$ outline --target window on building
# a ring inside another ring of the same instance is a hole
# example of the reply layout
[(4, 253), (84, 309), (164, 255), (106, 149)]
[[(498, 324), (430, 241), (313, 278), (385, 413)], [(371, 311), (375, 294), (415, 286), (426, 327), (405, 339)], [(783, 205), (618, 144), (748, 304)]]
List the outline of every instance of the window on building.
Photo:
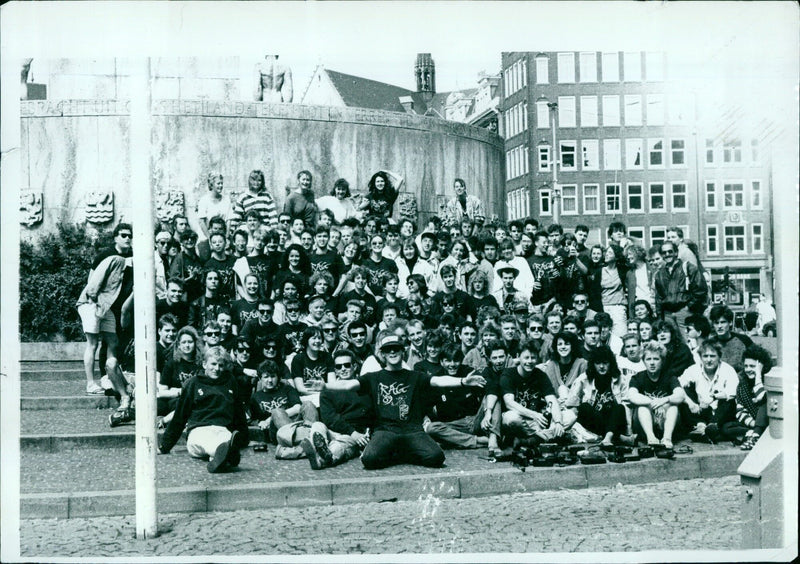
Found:
[(706, 210), (708, 211), (717, 210), (717, 203), (716, 186), (714, 182), (706, 182), (705, 188), (706, 200)]
[(535, 60), (536, 70), (536, 84), (549, 84), (549, 74), (548, 70), (549, 62), (549, 58), (546, 56), (537, 56)]
[(628, 234), (629, 238), (639, 242), (643, 247), (645, 244), (645, 232), (644, 228), (640, 227), (628, 227)]
[(643, 165), (642, 162), (642, 139), (625, 139), (625, 168), (631, 170), (641, 169)]
[(648, 164), (649, 168), (663, 168), (664, 163), (663, 152), (663, 140), (659, 139), (647, 139), (648, 149)]
[(599, 185), (595, 184), (583, 184), (583, 214), (600, 214), (599, 193)]
[(537, 128), (541, 129), (545, 129), (550, 127), (550, 123), (549, 108), (546, 101), (536, 101), (536, 112)]
[(665, 185), (662, 183), (652, 183), (649, 185), (650, 193), (650, 212), (653, 213), (666, 212), (665, 195)]
[(664, 103), (664, 96), (661, 94), (647, 94), (647, 108), (646, 113), (647, 125), (654, 126), (659, 126), (664, 125), (664, 118), (665, 114)]
[(595, 139), (585, 139), (581, 141), (582, 159), (582, 170), (599, 170), (599, 141)]
[(512, 175), (511, 162), (511, 151), (507, 151), (505, 155), (506, 165), (506, 180), (510, 180), (512, 178), (511, 173)]
[(641, 52), (625, 52), (623, 57), (624, 61), (624, 82), (638, 82), (642, 80), (641, 69)]
[(606, 213), (617, 213), (621, 212), (621, 188), (620, 184), (615, 183), (605, 184)]
[(758, 139), (751, 139), (751, 163), (756, 164), (760, 163), (759, 144)]
[(561, 170), (577, 170), (576, 161), (576, 141), (561, 141), (559, 144), (559, 149), (561, 160)]
[(663, 52), (646, 52), (645, 61), (646, 72), (645, 76), (646, 80), (652, 82), (664, 80), (664, 68), (665, 64)]
[(762, 200), (761, 181), (755, 180), (751, 182), (751, 197), (750, 208), (756, 210), (762, 209)]
[(545, 215), (547, 216), (552, 215), (551, 202), (551, 193), (550, 189), (541, 189), (538, 191), (539, 197), (539, 209), (540, 215)]
[(719, 236), (718, 229), (717, 225), (706, 224), (706, 253), (709, 255), (714, 255), (719, 254)]
[(522, 122), (522, 130), (527, 132), (528, 126), (528, 105), (526, 101), (521, 104)]
[(597, 127), (598, 123), (598, 105), (597, 96), (580, 96), (580, 127)]
[(602, 53), (602, 82), (619, 82), (619, 52), (611, 52), (609, 53)]
[(576, 114), (575, 97), (571, 96), (558, 96), (558, 126), (564, 128), (572, 128), (576, 126)]
[(654, 246), (663, 244), (666, 240), (666, 227), (662, 226), (651, 226), (650, 231), (651, 245)]
[(644, 212), (643, 191), (643, 185), (640, 183), (629, 183), (627, 186), (628, 197), (627, 195), (628, 203), (628, 213), (639, 213)]
[(725, 183), (723, 186), (723, 209), (744, 209), (744, 185), (741, 183)]
[(642, 99), (640, 95), (625, 95), (624, 100), (624, 117), (626, 126), (642, 126)]
[(682, 139), (671, 139), (671, 166), (682, 167), (686, 165), (685, 152), (685, 141)]
[(621, 141), (618, 139), (603, 139), (603, 154), (604, 170), (617, 170), (621, 169)]
[(741, 139), (734, 139), (723, 142), (723, 163), (742, 163)]
[(581, 52), (579, 56), (580, 74), (580, 83), (597, 83), (597, 56), (596, 52)]
[(603, 126), (620, 126), (620, 100), (618, 95), (604, 95), (602, 98)]
[(671, 184), (672, 200), (672, 212), (683, 212), (688, 211), (687, 194), (687, 184), (680, 182), (674, 182)]
[(574, 53), (558, 53), (557, 57), (558, 73), (558, 83), (575, 83), (575, 68)]
[(577, 189), (577, 185), (562, 185), (561, 190), (562, 211), (564, 215), (576, 215), (578, 212), (577, 200), (578, 202)]
[(724, 225), (724, 250), (726, 254), (741, 254), (745, 252), (746, 245), (745, 226), (743, 225)]
[(551, 151), (551, 147), (548, 145), (538, 145), (538, 171), (550, 171)]
[(705, 139), (705, 163), (708, 165), (713, 165), (715, 161), (715, 156), (714, 143), (713, 139)]
[(751, 226), (752, 253), (764, 253), (763, 228), (763, 224), (759, 223), (752, 223)]

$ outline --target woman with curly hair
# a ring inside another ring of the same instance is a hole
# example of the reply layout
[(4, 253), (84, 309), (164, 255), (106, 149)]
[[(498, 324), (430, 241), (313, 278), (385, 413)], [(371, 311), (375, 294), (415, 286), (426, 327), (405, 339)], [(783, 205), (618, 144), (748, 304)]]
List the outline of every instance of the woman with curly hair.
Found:
[(694, 364), (694, 359), (691, 351), (684, 341), (680, 332), (672, 322), (665, 320), (657, 321), (653, 326), (653, 337), (666, 348), (666, 353), (661, 370), (669, 376), (677, 378), (681, 376), (686, 368)]
[(178, 331), (172, 353), (172, 357), (166, 362), (158, 383), (157, 396), (157, 411), (159, 428), (163, 428), (171, 420), (180, 395), (183, 384), (202, 370), (203, 344), (196, 329), (191, 326), (185, 326)]
[(763, 383), (763, 376), (769, 373), (772, 367), (772, 362), (769, 352), (757, 345), (750, 345), (743, 354), (743, 370), (740, 376), (735, 396), (736, 406), (736, 421), (729, 422), (723, 425), (721, 429), (723, 436), (736, 443), (741, 442), (741, 450), (751, 450), (768, 426), (768, 419), (766, 409), (766, 393)]
[(302, 297), (306, 292), (305, 283), (311, 275), (311, 264), (307, 254), (301, 245), (297, 244), (291, 244), (286, 249), (281, 260), (279, 270), (275, 275), (272, 287), (276, 289), (282, 288), (284, 281), (290, 277), (297, 278), (301, 285), (298, 289)]
[(627, 427), (626, 411), (622, 402), (628, 391), (619, 394), (620, 373), (615, 356), (608, 346), (600, 345), (592, 352), (585, 372), (576, 379), (571, 387), (566, 406), (575, 410), (578, 422), (588, 430), (603, 437), (602, 445), (610, 446), (616, 441), (632, 442), (632, 438), (625, 435)]
[(349, 218), (359, 218), (360, 214), (356, 208), (351, 194), (349, 182), (343, 178), (339, 178), (334, 183), (329, 195), (316, 200), (318, 206), (321, 211), (326, 210), (330, 210), (333, 214), (335, 221), (340, 224)]
[(550, 346), (549, 359), (538, 367), (548, 376), (561, 404), (567, 399), (571, 387), (578, 377), (586, 371), (586, 360), (580, 355), (580, 344), (577, 335), (560, 330), (554, 337)]
[(489, 292), (489, 280), (485, 271), (481, 270), (475, 270), (469, 278), (467, 282), (467, 289), (469, 296), (469, 311), (476, 312), (483, 306), (498, 307), (497, 299)]
[(359, 210), (366, 210), (367, 215), (388, 218), (392, 216), (394, 204), (398, 196), (398, 191), (385, 171), (377, 171), (371, 178), (368, 184), (368, 194), (360, 206)]

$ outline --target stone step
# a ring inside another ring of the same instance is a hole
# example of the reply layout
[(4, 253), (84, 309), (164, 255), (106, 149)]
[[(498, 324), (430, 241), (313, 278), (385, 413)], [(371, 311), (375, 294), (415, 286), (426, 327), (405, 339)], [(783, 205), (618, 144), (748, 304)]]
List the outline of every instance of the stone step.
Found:
[(21, 372), (45, 370), (78, 370), (83, 371), (83, 360), (79, 358), (77, 359), (53, 360), (22, 360), (20, 363)]
[[(21, 381), (85, 381), (85, 374), (82, 363), (79, 368), (71, 367), (54, 368), (40, 367), (33, 367), (22, 370), (20, 374)], [(96, 378), (99, 379), (99, 373), (96, 372)]]
[(45, 410), (82, 409), (105, 409), (115, 407), (119, 404), (112, 396), (105, 396), (89, 395), (85, 393), (85, 380), (76, 380), (48, 380), (32, 381), (22, 380), (20, 389), (21, 401), (20, 406), (22, 410)]
[[(523, 472), (508, 463), (490, 464), (478, 456), (487, 454), (485, 450), (447, 451), (446, 468), (434, 469), (403, 465), (376, 471), (365, 471), (358, 459), (321, 471), (312, 471), (307, 460), (275, 461), (273, 447), (266, 453), (254, 453), (251, 448), (244, 449), (239, 469), (229, 473), (209, 475), (203, 462), (189, 457), (184, 446), (179, 445), (168, 455), (156, 456), (157, 500), (159, 513), (223, 511), (272, 507), (325, 505), (394, 500), (426, 500), (432, 498), (462, 498), (566, 488), (570, 489), (643, 483), (733, 475), (746, 454), (738, 449), (720, 448), (678, 456), (673, 460), (650, 459), (637, 462), (556, 468), (528, 468)], [(135, 514), (135, 449), (111, 447), (104, 450), (74, 448), (67, 452), (51, 453), (23, 450), (21, 457), (21, 518), (63, 518)]]

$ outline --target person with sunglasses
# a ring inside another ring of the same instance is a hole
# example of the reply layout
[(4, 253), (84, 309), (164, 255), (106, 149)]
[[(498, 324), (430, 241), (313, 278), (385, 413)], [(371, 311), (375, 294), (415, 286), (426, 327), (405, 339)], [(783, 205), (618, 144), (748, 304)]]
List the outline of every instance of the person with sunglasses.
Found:
[(168, 231), (163, 230), (158, 232), (155, 236), (155, 251), (154, 255), (155, 273), (154, 281), (155, 287), (156, 299), (163, 299), (166, 294), (166, 283), (167, 285), (166, 273), (169, 272), (170, 263), (169, 254), (169, 244), (173, 238)]
[(170, 278), (176, 278), (182, 280), (185, 288), (187, 303), (190, 303), (202, 295), (203, 291), (202, 275), (203, 273), (202, 262), (196, 251), (197, 235), (192, 229), (188, 229), (181, 234), (181, 252), (172, 260), (169, 272)]
[(431, 395), (434, 388), (445, 388), (461, 386), (485, 386), (485, 380), (481, 375), (473, 374), (461, 379), (448, 376), (431, 376), (403, 368), (404, 343), (395, 333), (381, 332), (378, 336), (378, 351), (383, 360), (385, 369), (363, 375), (356, 379), (332, 381), (325, 385), (332, 390), (357, 391), (369, 397), (376, 414), (375, 430), (360, 459), (365, 469), (376, 469), (404, 463), (432, 467), (441, 467), (445, 460), (445, 455), (441, 448), (422, 428), (425, 406), (424, 398)]
[(251, 353), (252, 347), (250, 343), (243, 337), (235, 337), (231, 352), (233, 361), (232, 368), (233, 373), (239, 384), (242, 396), (249, 399), (254, 390), (258, 377), (257, 369), (257, 364)]
[(675, 245), (668, 241), (661, 244), (661, 254), (664, 260), (664, 265), (654, 276), (656, 314), (663, 318), (672, 317), (681, 331), (685, 331), (685, 319), (693, 313), (702, 314), (707, 304), (707, 285), (699, 269), (691, 263), (684, 263), (678, 258)]
[(326, 310), (320, 325), (323, 333), (323, 348), (326, 352), (331, 353), (345, 345), (339, 340), (339, 325), (333, 314)]
[[(333, 390), (325, 387), (320, 394), (320, 421), (312, 424), (310, 437), (302, 441), (301, 445), (308, 459), (312, 469), (316, 470), (337, 465), (357, 457), (369, 441), (369, 429), (374, 423), (374, 410), (369, 397), (354, 391)], [(333, 357), (336, 380), (347, 381), (355, 378), (359, 370), (359, 363), (354, 354), (346, 347), (335, 352)]]
[(311, 402), (314, 406), (319, 407), (319, 393), (322, 389), (326, 381), (332, 380), (334, 376), (333, 365), (330, 354), (323, 349), (324, 339), (322, 330), (318, 327), (308, 327), (302, 332), (301, 343), (302, 348), (294, 357), (291, 362), (291, 373), (294, 385), (303, 400)]

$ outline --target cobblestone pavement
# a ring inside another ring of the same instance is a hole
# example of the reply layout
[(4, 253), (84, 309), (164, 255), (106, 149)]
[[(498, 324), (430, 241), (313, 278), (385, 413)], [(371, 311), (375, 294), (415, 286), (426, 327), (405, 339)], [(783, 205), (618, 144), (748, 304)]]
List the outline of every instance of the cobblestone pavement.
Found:
[(417, 501), (243, 511), (208, 514), (164, 514), (159, 517), (160, 538), (136, 541), (134, 516), (59, 520), (43, 519), (21, 521), (21, 555), (26, 557), (171, 556), (210, 555), (277, 555), (422, 553), (427, 554), (470, 553), (530, 553), (665, 550), (734, 550), (740, 548), (739, 480), (738, 476), (580, 490), (564, 490), (464, 499), (424, 499)]

